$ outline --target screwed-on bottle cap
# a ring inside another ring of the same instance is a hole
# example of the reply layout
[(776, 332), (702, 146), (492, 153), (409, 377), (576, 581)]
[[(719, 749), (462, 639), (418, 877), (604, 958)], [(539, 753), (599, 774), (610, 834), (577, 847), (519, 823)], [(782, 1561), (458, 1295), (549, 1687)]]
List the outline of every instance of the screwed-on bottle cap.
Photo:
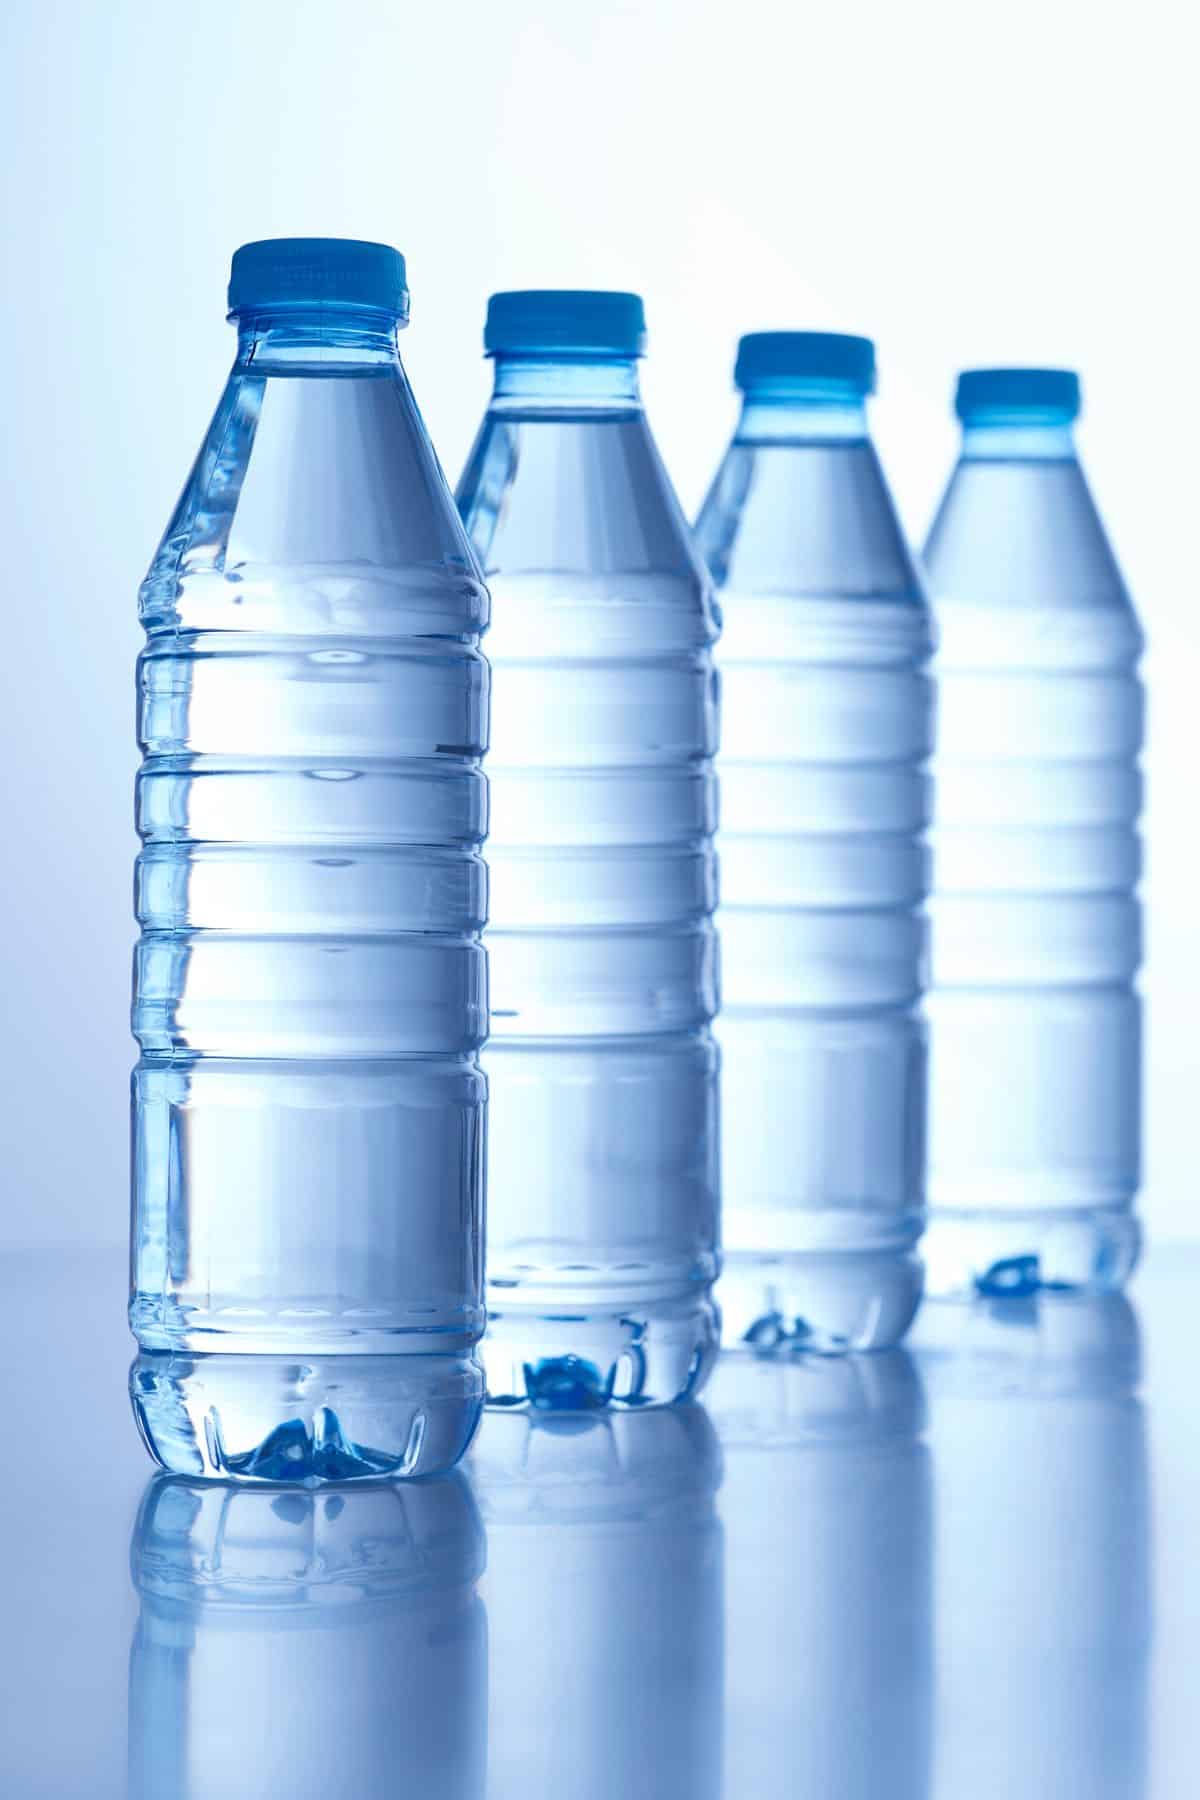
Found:
[(827, 332), (781, 331), (751, 333), (740, 338), (735, 368), (735, 384), (743, 390), (757, 382), (784, 381), (837, 383), (864, 395), (874, 391), (876, 375), (874, 343), (866, 337)]
[(363, 307), (381, 311), (400, 321), (407, 320), (409, 303), (405, 259), (392, 247), (374, 242), (333, 238), (282, 238), (256, 241), (241, 246), (233, 255), (228, 295), (228, 315), (267, 310), (278, 306)]
[(646, 344), (644, 309), (640, 296), (626, 292), (585, 290), (528, 290), (496, 293), (489, 299), (484, 334), (485, 354), (492, 355), (510, 352), (635, 357), (644, 356)]
[(1074, 371), (1050, 368), (988, 368), (963, 371), (958, 377), (954, 409), (960, 421), (981, 412), (1054, 414), (1067, 421), (1078, 417), (1081, 405), (1080, 377)]

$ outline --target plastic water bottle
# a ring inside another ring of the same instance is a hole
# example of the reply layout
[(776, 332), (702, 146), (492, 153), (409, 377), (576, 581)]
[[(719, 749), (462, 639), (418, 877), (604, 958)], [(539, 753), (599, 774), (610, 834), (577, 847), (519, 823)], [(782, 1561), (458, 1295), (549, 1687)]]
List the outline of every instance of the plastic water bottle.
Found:
[(404, 1487), (383, 1482), (335, 1494), (259, 1490), (156, 1478), (143, 1498), (129, 1558), (140, 1607), (129, 1664), (129, 1800), (232, 1800), (232, 1796), (287, 1795), (290, 1800), (324, 1800), (343, 1795), (381, 1797), (395, 1792), (398, 1769), (415, 1792), (448, 1800), (479, 1800), (484, 1791), (487, 1732), (487, 1623), (476, 1585), (485, 1562), (485, 1538), (472, 1494), (461, 1473)]
[(975, 370), (961, 375), (957, 398), (963, 449), (924, 551), (938, 624), (940, 709), (934, 852), (929, 1273), (933, 1291), (1013, 1292), (1046, 1284), (1104, 1288), (1120, 1285), (1136, 1260), (1139, 1236), (1132, 1209), (1140, 1162), (1140, 1002), (1133, 982), (1140, 962), (1139, 847), (1142, 635), (1077, 459), (1072, 430), (1080, 399), (1077, 376), (1058, 370)]
[(724, 1660), (722, 1531), (714, 1506), (721, 1476), (721, 1452), (703, 1407), (684, 1406), (576, 1417), (489, 1412), (465, 1464), (487, 1531), (488, 1567), (480, 1587), (487, 1607), (489, 1647), (488, 1800), (721, 1800)]
[(697, 522), (698, 542), (722, 594), (721, 894), (724, 1271), (719, 1290), (728, 1343), (822, 1351), (890, 1345), (903, 1335), (920, 1296), (921, 1270), (914, 1248), (922, 1228), (925, 1053), (919, 1006), (924, 970), (928, 753), (931, 747), (930, 624), (922, 590), (868, 433), (865, 402), (874, 385), (874, 347), (862, 337), (793, 332), (751, 334), (740, 342), (735, 378), (745, 397), (737, 429)]
[(487, 668), (478, 648), (488, 597), (397, 357), (396, 329), (407, 317), (404, 259), (383, 245), (303, 238), (246, 245), (235, 255), (228, 303), (238, 328), (238, 354), (212, 425), (141, 592), (139, 834), (134, 1029), (143, 1051), (134, 1079), (133, 1329), (141, 1350), (130, 1377), (136, 1417), (154, 1457), (175, 1472), (276, 1482), (432, 1473), (461, 1455), (481, 1411), (483, 1081), (476, 1054), (487, 1027), (483, 925)]
[(495, 365), (495, 391), (459, 488), (459, 505), (493, 593), (489, 956), (493, 1031), (484, 1059), (490, 1087), (487, 1380), (491, 1400), (569, 1408), (673, 1401), (698, 1389), (717, 1343), (710, 1289), (718, 1265), (717, 1058), (709, 1027), (718, 1000), (713, 912), (717, 697), (710, 650), (717, 628), (709, 588), (641, 409), (636, 364), (645, 346), (642, 302), (630, 293), (550, 292), (499, 293), (490, 301), (484, 344)]

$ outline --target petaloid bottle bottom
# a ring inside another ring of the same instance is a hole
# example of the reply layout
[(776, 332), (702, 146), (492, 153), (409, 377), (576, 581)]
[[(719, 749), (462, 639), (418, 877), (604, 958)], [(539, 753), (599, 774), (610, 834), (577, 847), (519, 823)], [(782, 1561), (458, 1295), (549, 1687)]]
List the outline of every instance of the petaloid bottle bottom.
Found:
[(610, 1302), (545, 1308), (513, 1304), (511, 1289), (489, 1295), (488, 1329), (480, 1348), (486, 1374), (488, 1407), (585, 1414), (609, 1408), (643, 1408), (669, 1405), (696, 1397), (709, 1376), (720, 1345), (720, 1317), (708, 1292), (673, 1300), (641, 1301), (623, 1307)]
[(143, 1350), (130, 1369), (130, 1393), (139, 1430), (154, 1460), (171, 1473), (227, 1481), (315, 1486), (352, 1481), (424, 1477), (448, 1470), (463, 1456), (478, 1423), (483, 1404), (483, 1371), (472, 1355), (325, 1355), (308, 1358), (267, 1354), (199, 1354)]
[(1128, 1208), (1052, 1209), (960, 1209), (932, 1207), (922, 1247), (927, 1266), (927, 1293), (938, 1298), (1006, 1297), (1058, 1290), (1104, 1293), (1122, 1289), (1135, 1268), (1141, 1248), (1141, 1224)]
[(717, 1296), (725, 1319), (725, 1349), (760, 1355), (831, 1354), (887, 1348), (900, 1342), (911, 1323), (921, 1299), (923, 1284), (922, 1260), (909, 1248), (885, 1250), (779, 1252), (726, 1250)]

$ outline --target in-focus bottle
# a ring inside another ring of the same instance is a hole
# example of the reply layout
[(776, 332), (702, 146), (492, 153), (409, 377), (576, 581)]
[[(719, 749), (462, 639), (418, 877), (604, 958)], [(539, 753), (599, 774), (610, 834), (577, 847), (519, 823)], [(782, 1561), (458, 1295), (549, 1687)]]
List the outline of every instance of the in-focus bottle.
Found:
[(487, 1623), (476, 1585), (485, 1563), (485, 1539), (474, 1500), (461, 1472), (418, 1484), (377, 1483), (331, 1493), (232, 1486), (155, 1478), (144, 1496), (133, 1538), (130, 1564), (140, 1606), (129, 1665), (129, 1800), (231, 1800), (231, 1796), (286, 1795), (293, 1800), (325, 1800), (334, 1795), (384, 1796), (394, 1791), (398, 1769), (416, 1792), (447, 1800), (483, 1800), (487, 1733)]
[(929, 611), (867, 428), (866, 401), (876, 378), (873, 345), (863, 337), (774, 331), (742, 338), (734, 377), (744, 396), (740, 420), (697, 522), (698, 543), (719, 589), (723, 613), (721, 793), (722, 1127), (724, 1272), (718, 1289), (728, 1343), (789, 1350), (866, 1349), (896, 1342), (910, 1322), (922, 1288), (917, 1245), (923, 1222), (925, 1047), (920, 1005), (924, 975), (929, 751), (933, 716)]
[(490, 1400), (570, 1409), (673, 1401), (698, 1390), (718, 1341), (710, 1290), (718, 1262), (717, 1057), (709, 1026), (718, 1001), (713, 911), (717, 695), (710, 650), (718, 628), (709, 586), (643, 414), (636, 364), (645, 346), (642, 302), (630, 293), (553, 291), (496, 294), (489, 305), (484, 345), (495, 366), (495, 390), (459, 487), (459, 506), (493, 594), (489, 957), (493, 1032), (484, 1057), (490, 1088), (487, 1382)]
[(939, 730), (935, 792), (928, 1267), (933, 1292), (1012, 1292), (1048, 1284), (1104, 1289), (1121, 1285), (1136, 1260), (1140, 1232), (1132, 1209), (1140, 1165), (1139, 834), (1143, 697), (1138, 673), (1143, 637), (1078, 460), (1072, 428), (1081, 402), (1077, 375), (1052, 369), (966, 371), (957, 384), (963, 448), (925, 547), (925, 557), (938, 630)]
[(398, 358), (395, 334), (408, 309), (403, 258), (383, 245), (290, 238), (248, 245), (235, 254), (228, 306), (239, 333), (236, 360), (201, 452), (141, 592), (139, 835), (134, 1030), (143, 1051), (135, 1074), (131, 1324), (141, 1350), (130, 1377), (136, 1418), (154, 1457), (180, 1474), (278, 1482), (425, 1474), (450, 1465), (463, 1451), (481, 1411), (483, 1082), (476, 1052), (486, 1033), (484, 832), (488, 670), (478, 647), (489, 602)]

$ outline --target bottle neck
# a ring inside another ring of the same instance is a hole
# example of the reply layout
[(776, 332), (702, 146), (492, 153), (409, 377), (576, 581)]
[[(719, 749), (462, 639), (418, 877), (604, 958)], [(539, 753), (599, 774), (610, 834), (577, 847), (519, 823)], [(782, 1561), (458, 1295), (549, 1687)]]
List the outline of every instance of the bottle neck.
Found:
[(642, 409), (636, 359), (621, 357), (571, 356), (506, 352), (494, 354), (494, 386), (490, 405), (492, 411), (616, 413), (627, 414)]
[(750, 383), (744, 390), (742, 410), (734, 440), (740, 443), (859, 442), (869, 437), (865, 394), (848, 383), (776, 380)]
[(273, 369), (298, 373), (309, 367), (315, 372), (383, 369), (398, 366), (397, 332), (400, 322), (390, 314), (363, 307), (284, 307), (239, 315), (237, 365), (263, 372)]
[(961, 459), (965, 461), (1069, 461), (1075, 459), (1076, 453), (1072, 419), (1063, 413), (1043, 414), (981, 412), (963, 420)]

